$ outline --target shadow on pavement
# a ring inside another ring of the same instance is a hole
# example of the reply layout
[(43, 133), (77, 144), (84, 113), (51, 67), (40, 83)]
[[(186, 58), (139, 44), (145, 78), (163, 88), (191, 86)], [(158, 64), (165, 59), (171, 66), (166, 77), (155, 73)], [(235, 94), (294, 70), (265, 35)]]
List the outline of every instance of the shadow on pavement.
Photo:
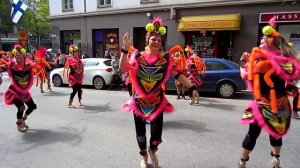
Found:
[(198, 133), (208, 132), (212, 132), (212, 130), (206, 128), (206, 125), (204, 123), (196, 122), (198, 121), (188, 120), (184, 120), (182, 121), (164, 121), (163, 126), (164, 129), (181, 129), (190, 130), (194, 131)]
[(45, 91), (45, 93), (41, 93), (41, 95), (46, 96), (63, 96), (70, 95), (70, 93), (65, 93), (53, 91), (51, 92), (49, 91)]
[[(201, 98), (200, 100), (200, 105), (199, 105), (200, 107), (203, 106), (201, 107), (212, 108), (226, 110), (234, 110), (236, 106), (237, 105), (232, 104), (218, 103), (210, 102), (213, 100), (207, 100), (207, 102), (205, 102), (201, 101)], [(199, 111), (201, 111), (200, 109)]]
[[(74, 128), (68, 127), (61, 127), (59, 132), (54, 132), (49, 130), (37, 129), (29, 129), (22, 137), (23, 141), (25, 142), (19, 145), (23, 146), (23, 147), (19, 149), (25, 150), (20, 152), (26, 152), (31, 149), (42, 146), (44, 146), (60, 142), (66, 143), (77, 146), (78, 145), (82, 142), (82, 136), (81, 136), (85, 131), (85, 127), (84, 129), (80, 131)], [(25, 144), (29, 146), (25, 149), (23, 148)]]
[(109, 112), (113, 111), (110, 105), (112, 104), (108, 103), (107, 104), (101, 105), (97, 105), (93, 106), (89, 105), (83, 105), (82, 107), (86, 113), (96, 113), (105, 112)]
[[(237, 99), (248, 100), (252, 100), (253, 98), (252, 93), (248, 91), (240, 91), (242, 92), (237, 92), (235, 96), (232, 98), (230, 99)], [(201, 101), (201, 97), (214, 98), (218, 98), (222, 99), (217, 93), (205, 92), (199, 92), (200, 99)], [(167, 95), (177, 95), (176, 91), (167, 91)], [(188, 97), (187, 95), (189, 94), (186, 94), (186, 97)]]

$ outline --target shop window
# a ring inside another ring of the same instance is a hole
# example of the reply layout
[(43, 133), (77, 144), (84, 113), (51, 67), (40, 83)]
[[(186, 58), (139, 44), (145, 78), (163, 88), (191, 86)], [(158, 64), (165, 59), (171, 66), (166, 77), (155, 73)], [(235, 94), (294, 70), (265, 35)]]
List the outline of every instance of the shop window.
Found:
[(110, 7), (111, 5), (111, 0), (98, 0), (98, 7)]
[(140, 2), (141, 4), (150, 3), (158, 3), (160, 1), (158, 0), (141, 0)]
[(206, 66), (207, 70), (224, 70), (229, 69), (226, 65), (220, 62), (212, 61), (206, 61)]
[(287, 38), (293, 45), (293, 47), (300, 51), (300, 24), (296, 23), (292, 23), (290, 24), (286, 24), (277, 26), (279, 27), (279, 31), (283, 37)]
[(72, 44), (76, 45), (77, 46), (78, 46), (79, 51), (81, 54), (81, 35), (79, 30), (75, 31), (62, 31), (60, 32), (61, 42), (61, 51), (66, 54), (70, 53), (69, 52), (69, 46)]
[(114, 29), (97, 29), (93, 30), (93, 57), (100, 58), (101, 58), (105, 57), (105, 53), (106, 51), (110, 51), (113, 54), (119, 55), (119, 29)]
[(73, 11), (73, 0), (62, 0), (62, 6), (63, 12), (68, 11)]

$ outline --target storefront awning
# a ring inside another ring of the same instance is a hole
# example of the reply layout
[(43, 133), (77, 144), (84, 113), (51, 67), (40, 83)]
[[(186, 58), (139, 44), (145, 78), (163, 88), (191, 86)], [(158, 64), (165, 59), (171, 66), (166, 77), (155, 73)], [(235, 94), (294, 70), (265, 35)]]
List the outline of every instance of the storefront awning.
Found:
[(178, 27), (178, 31), (195, 31), (206, 30), (210, 31), (225, 30), (240, 30), (240, 26), (241, 16), (240, 14), (228, 14), (224, 15), (214, 15), (202, 16), (198, 16), (182, 17), (179, 21)]

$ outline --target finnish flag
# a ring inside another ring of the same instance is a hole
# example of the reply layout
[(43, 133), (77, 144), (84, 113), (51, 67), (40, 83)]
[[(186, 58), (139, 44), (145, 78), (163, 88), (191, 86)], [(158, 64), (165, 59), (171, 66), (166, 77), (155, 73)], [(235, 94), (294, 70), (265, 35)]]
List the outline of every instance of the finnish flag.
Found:
[(11, 17), (13, 22), (16, 23), (17, 23), (22, 16), (25, 12), (25, 10), (29, 7), (21, 0), (13, 0), (12, 8), (11, 13)]

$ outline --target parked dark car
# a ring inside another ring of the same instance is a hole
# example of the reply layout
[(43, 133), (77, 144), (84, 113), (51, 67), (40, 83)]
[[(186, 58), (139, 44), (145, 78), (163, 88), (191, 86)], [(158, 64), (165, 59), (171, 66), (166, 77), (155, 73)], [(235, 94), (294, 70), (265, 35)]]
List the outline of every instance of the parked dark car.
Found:
[[(203, 62), (204, 61), (207, 68), (207, 69), (203, 78), (203, 82), (199, 89), (200, 92), (213, 92), (218, 93), (220, 97), (227, 98), (232, 98), (235, 94), (237, 91), (246, 90), (246, 84), (244, 80), (240, 78), (240, 69), (239, 65), (231, 61), (225, 59), (209, 58), (203, 58)], [(173, 76), (172, 78), (171, 76), (166, 85), (166, 90), (168, 91), (172, 91), (176, 90), (175, 82)]]

